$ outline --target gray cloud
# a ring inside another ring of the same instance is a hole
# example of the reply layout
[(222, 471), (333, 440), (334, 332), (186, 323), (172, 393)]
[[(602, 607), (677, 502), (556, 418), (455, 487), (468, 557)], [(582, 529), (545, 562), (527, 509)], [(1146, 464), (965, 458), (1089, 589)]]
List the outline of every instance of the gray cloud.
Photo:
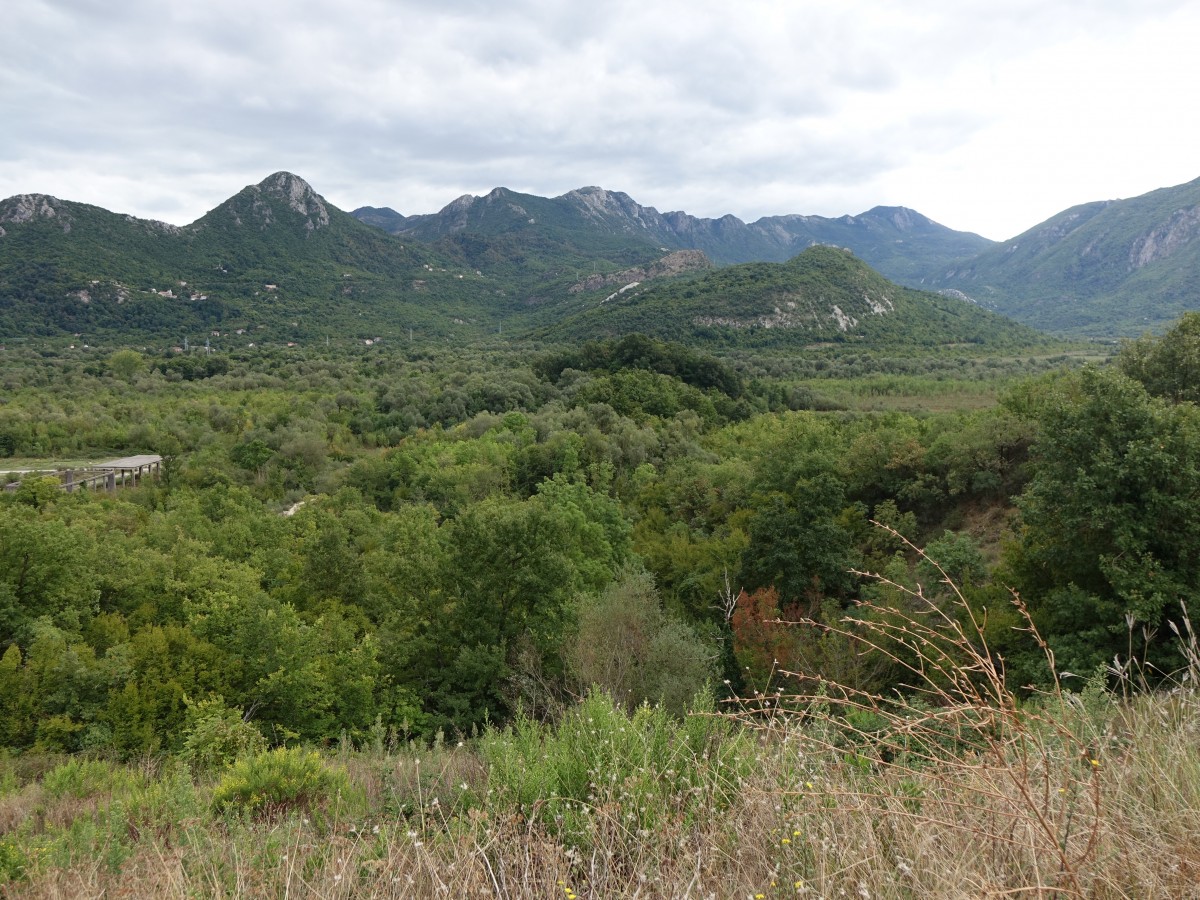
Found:
[[(0, 196), (34, 189), (179, 223), (193, 219), (241, 187), (283, 167), (301, 174), (338, 205), (387, 204), (409, 213), (434, 210), (463, 192), (481, 193), (498, 184), (547, 195), (594, 183), (628, 192), (642, 203), (705, 215), (856, 212), (883, 201), (972, 211), (960, 184), (942, 197), (938, 171), (964, 167), (961, 154), (978, 153), (980, 191), (997, 175), (983, 136), (1008, 126), (1020, 62), (1085, 38), (1116, 48), (1136, 26), (1187, 14), (1184, 0), (1047, 4), (1037, 0), (892, 3), (858, 0), (820, 6), (756, 0), (734, 5), (714, 0), (635, 2), (421, 0), (210, 0), (202, 4), (133, 0), (29, 0), (10, 9), (0, 40), (0, 111), (7, 135), (0, 145)], [(1047, 69), (1045, 95), (1079, 87)], [(953, 226), (987, 231), (987, 209), (980, 202), (977, 221), (947, 221)]]

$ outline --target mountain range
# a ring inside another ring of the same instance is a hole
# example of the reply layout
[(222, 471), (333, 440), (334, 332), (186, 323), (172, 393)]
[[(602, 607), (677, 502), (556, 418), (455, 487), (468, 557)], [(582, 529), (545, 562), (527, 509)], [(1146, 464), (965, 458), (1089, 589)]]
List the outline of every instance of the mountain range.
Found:
[(8, 339), (21, 335), (86, 334), (202, 335), (212, 331), (300, 338), (326, 332), (335, 323), (339, 334), (369, 335), (384, 319), (440, 335), (449, 334), (453, 320), (475, 311), (445, 269), (445, 259), (417, 243), (401, 241), (362, 223), (327, 202), (299, 177), (278, 172), (257, 185), (248, 186), (192, 224), (182, 227), (120, 215), (92, 206), (40, 195), (19, 195), (0, 202), (0, 335)]
[(851, 247), (858, 256), (891, 278), (919, 277), (942, 262), (975, 255), (993, 243), (979, 235), (951, 230), (914, 211), (901, 207), (877, 207), (859, 215), (836, 218), (798, 215), (771, 216), (748, 224), (729, 214), (717, 219), (698, 218), (683, 212), (662, 212), (640, 205), (626, 194), (597, 187), (584, 187), (550, 199), (497, 188), (482, 197), (467, 195), (455, 200), (438, 213), (406, 217), (389, 208), (362, 207), (351, 214), (396, 235), (408, 235), (428, 242), (463, 234), (494, 236), (524, 232), (545, 234), (552, 231), (579, 240), (618, 236), (667, 248), (701, 250), (718, 265), (757, 261), (785, 262), (810, 245), (823, 244)]
[[(262, 336), (265, 340), (420, 335), (441, 340), (494, 333), (575, 339), (630, 328), (709, 341), (777, 345), (823, 339), (930, 343), (991, 339), (1000, 320), (983, 316), (981, 306), (1057, 332), (1108, 335), (1164, 325), (1196, 301), (1190, 286), (1200, 250), (1200, 181), (1137, 198), (1076, 207), (1003, 244), (945, 227), (910, 209), (881, 206), (855, 217), (777, 216), (746, 224), (732, 216), (710, 220), (641, 206), (624, 194), (590, 186), (548, 199), (497, 188), (483, 197), (463, 196), (436, 214), (405, 216), (385, 207), (341, 212), (296, 175), (281, 172), (245, 188), (192, 224), (179, 227), (42, 195), (19, 195), (0, 202), (0, 341), (53, 334)], [(896, 284), (862, 290), (868, 266), (908, 288), (940, 291), (947, 296), (906, 292)], [(877, 325), (912, 304), (921, 310), (921, 326)], [(853, 267), (843, 253), (802, 252), (825, 245), (852, 251)], [(895, 309), (874, 310), (885, 292)]]
[(808, 246), (823, 244), (845, 247), (892, 280), (914, 288), (953, 292), (994, 311), (1042, 329), (1067, 334), (1108, 337), (1162, 329), (1185, 311), (1200, 307), (1200, 179), (1130, 199), (1089, 203), (1069, 209), (1001, 244), (971, 233), (955, 231), (905, 207), (876, 207), (858, 215), (835, 218), (795, 215), (767, 217), (748, 224), (732, 216), (707, 219), (640, 206), (625, 194), (588, 186), (549, 200), (498, 188), (483, 197), (463, 196), (433, 215), (404, 216), (388, 208), (363, 207), (352, 214), (391, 233), (447, 245), (472, 241), (515, 248), (543, 243), (550, 234), (570, 234), (575, 244), (624, 236), (669, 249), (701, 249), (717, 264), (787, 260)]

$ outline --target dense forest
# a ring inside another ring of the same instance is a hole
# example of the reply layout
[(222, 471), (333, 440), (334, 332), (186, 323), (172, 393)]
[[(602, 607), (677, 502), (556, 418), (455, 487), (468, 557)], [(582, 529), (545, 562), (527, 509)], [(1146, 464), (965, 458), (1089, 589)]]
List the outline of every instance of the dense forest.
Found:
[[(567, 722), (580, 699), (600, 690), (613, 714), (683, 717), (688, 710), (821, 691), (831, 684), (875, 698), (913, 696), (915, 657), (889, 629), (933, 607), (950, 621), (977, 621), (985, 660), (1002, 668), (1018, 699), (1051, 689), (1160, 684), (1187, 663), (1181, 603), (1193, 605), (1200, 577), (1200, 415), (1195, 403), (1200, 315), (1188, 315), (1167, 336), (1127, 343), (1113, 361), (1076, 355), (891, 357), (826, 349), (793, 356), (740, 352), (718, 357), (639, 335), (578, 345), (313, 347), (228, 353), (12, 348), (0, 351), (0, 471), (14, 471), (0, 497), (0, 744), (14, 761), (83, 753), (89, 758), (219, 760), (292, 747), (429, 746), (500, 739), (504, 726)], [(66, 493), (45, 469), (135, 453), (162, 454), (162, 476), (137, 488)]]
[[(836, 620), (857, 600), (879, 593), (853, 571), (883, 572), (898, 582), (939, 590), (908, 549), (873, 520), (928, 548), (980, 607), (992, 607), (991, 644), (1025, 684), (1042, 682), (1038, 651), (1002, 612), (1010, 587), (1020, 592), (1064, 668), (1085, 677), (1128, 649), (1130, 628), (1157, 632), (1134, 652), (1162, 673), (1176, 665), (1164, 623), (1199, 582), (1198, 422), (1183, 369), (1153, 363), (1196, 327), (1191, 319), (1160, 343), (1130, 345), (1113, 367), (1056, 368), (1022, 379), (1004, 375), (1032, 363), (965, 358), (926, 366), (928, 384), (1004, 384), (994, 406), (936, 413), (853, 409), (833, 398), (840, 374), (893, 366), (881, 359), (715, 358), (639, 336), (562, 350), (318, 352), (147, 356), (126, 349), (103, 357), (5, 352), (0, 451), (11, 457), (73, 459), (139, 452), (161, 452), (166, 464), (157, 484), (114, 494), (62, 493), (50, 476), (28, 475), (5, 496), (0, 546), (1, 742), (18, 749), (109, 749), (125, 756), (181, 748), (194, 705), (215, 698), (280, 742), (358, 739), (379, 721), (414, 735), (467, 734), (523, 708), (549, 710), (598, 681), (631, 704), (662, 701), (679, 712), (705, 684), (727, 684), (731, 692), (766, 689), (775, 668), (841, 676), (885, 690), (904, 680), (892, 666), (764, 619)], [(887, 390), (910, 375), (887, 371), (848, 382)]]

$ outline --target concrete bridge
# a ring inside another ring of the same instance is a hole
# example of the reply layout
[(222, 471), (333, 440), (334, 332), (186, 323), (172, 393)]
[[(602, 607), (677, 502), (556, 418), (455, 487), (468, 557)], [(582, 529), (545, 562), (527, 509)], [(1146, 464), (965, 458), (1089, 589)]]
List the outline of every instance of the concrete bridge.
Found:
[[(26, 474), (39, 473), (58, 475), (61, 489), (69, 493), (81, 488), (111, 492), (122, 486), (136, 486), (146, 477), (157, 478), (161, 472), (162, 456), (154, 454), (148, 454), (120, 458), (88, 466), (69, 469), (39, 470), (21, 470)], [(18, 488), (20, 481), (4, 484), (4, 491), (13, 492)]]

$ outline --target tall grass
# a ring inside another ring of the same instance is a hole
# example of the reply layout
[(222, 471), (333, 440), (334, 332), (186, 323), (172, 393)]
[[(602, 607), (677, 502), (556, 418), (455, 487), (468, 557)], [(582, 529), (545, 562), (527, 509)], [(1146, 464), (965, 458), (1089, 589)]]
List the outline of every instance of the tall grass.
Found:
[[(1200, 671), (1200, 653), (1184, 607), (1183, 632), (1176, 626), (1188, 665), (1175, 675), (1173, 690), (1133, 694), (1122, 679), (1119, 695), (1107, 691), (1102, 677), (1077, 694), (1062, 688), (1053, 656), (1018, 596), (1012, 597), (1024, 627), (1044, 651), (1053, 687), (1024, 701), (1007, 681), (1001, 660), (988, 649), (983, 623), (941, 566), (890, 528), (881, 525), (932, 566), (949, 590), (930, 600), (923, 592), (864, 571), (905, 601), (884, 607), (867, 601), (833, 627), (809, 620), (792, 624), (835, 632), (863, 652), (881, 656), (908, 676), (906, 690), (887, 696), (829, 682), (812, 673), (784, 672), (805, 689), (742, 702), (737, 716), (767, 735), (775, 734), (839, 772), (837, 783), (821, 790), (828, 820), (850, 818), (842, 833), (886, 838), (866, 858), (889, 859), (920, 894), (961, 891), (983, 894), (1022, 892), (1059, 896), (1200, 896), (1194, 876), (1200, 863), (1199, 747), (1200, 711), (1195, 688)], [(917, 848), (925, 848), (939, 872), (930, 881), (919, 878)], [(1131, 667), (1127, 664), (1104, 674), (1127, 680)]]
[(795, 692), (752, 698), (719, 711), (703, 700), (683, 721), (647, 706), (630, 713), (598, 691), (589, 695), (553, 726), (525, 718), (468, 744), (343, 747), (324, 756), (338, 790), (267, 818), (222, 806), (219, 786), (233, 769), (197, 773), (171, 761), (126, 769), (95, 760), (0, 759), (0, 895), (8, 897), (122, 896), (707, 898), (744, 897), (1198, 897), (1200, 880), (1200, 653), (1186, 624), (1179, 629), (1191, 664), (1169, 691), (1123, 695), (1092, 686), (1078, 695), (1059, 687), (1025, 702), (1009, 687), (964, 599), (952, 588), (948, 602), (893, 584), (910, 602), (901, 609), (863, 609), (835, 628), (909, 672), (910, 691), (886, 697), (794, 673)]

